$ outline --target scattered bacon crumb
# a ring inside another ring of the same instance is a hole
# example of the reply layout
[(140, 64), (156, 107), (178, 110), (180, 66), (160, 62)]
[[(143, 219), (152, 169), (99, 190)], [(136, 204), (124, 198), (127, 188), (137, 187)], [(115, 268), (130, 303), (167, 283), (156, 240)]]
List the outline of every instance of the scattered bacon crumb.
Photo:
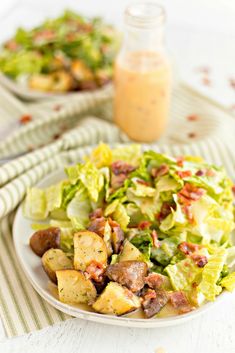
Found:
[(60, 137), (60, 133), (59, 135), (58, 133), (54, 135), (53, 138), (55, 140), (59, 139)]
[(156, 289), (160, 289), (164, 283), (164, 276), (160, 274), (156, 273), (150, 273), (144, 280), (147, 285), (151, 288)]
[(28, 148), (28, 152), (32, 152), (34, 149), (35, 148), (31, 145), (29, 145)]
[(178, 166), (183, 167), (184, 157), (183, 156), (179, 156), (176, 158), (176, 162)]
[(156, 291), (152, 289), (147, 289), (147, 290), (144, 295), (144, 300), (146, 300), (153, 299), (157, 297)]
[(60, 104), (56, 104), (53, 108), (54, 111), (60, 111), (62, 107), (62, 105)]
[(136, 181), (139, 185), (140, 184), (147, 186), (151, 186), (151, 183), (147, 181), (141, 179), (137, 179)]
[(229, 81), (230, 85), (234, 90), (235, 88), (235, 78), (230, 78)]
[(192, 132), (190, 132), (189, 134), (188, 132), (188, 137), (191, 138), (195, 138), (196, 137), (196, 133)]
[(22, 115), (19, 120), (20, 124), (24, 125), (32, 121), (32, 116), (29, 114), (24, 114), (26, 115)]
[(169, 166), (165, 164), (160, 165), (158, 168), (154, 168), (151, 170), (151, 174), (154, 178), (162, 176), (168, 173), (169, 169)]
[(215, 172), (211, 169), (207, 169), (206, 172), (206, 176), (212, 177), (215, 176)]
[(87, 266), (87, 267), (85, 272), (88, 279), (92, 279), (97, 282), (101, 282), (103, 280), (102, 276), (105, 270), (105, 269), (104, 265), (94, 260)]
[(89, 214), (89, 218), (92, 220), (94, 220), (94, 219), (103, 217), (103, 212), (102, 208), (99, 208)]
[(234, 194), (235, 196), (235, 185), (232, 186), (232, 191)]
[(199, 170), (194, 174), (197, 176), (201, 176), (205, 175), (205, 171), (201, 170)]
[(192, 205), (186, 205), (182, 207), (183, 212), (185, 213), (190, 223), (193, 224), (195, 222), (192, 211), (191, 206)]
[(152, 240), (153, 242), (153, 247), (159, 248), (160, 245), (158, 240), (158, 236), (156, 230), (153, 230), (151, 233)]
[(173, 307), (179, 310), (179, 312), (183, 314), (189, 312), (194, 309), (193, 308), (190, 304), (184, 292), (180, 291), (177, 291), (170, 294), (170, 301)]
[(151, 222), (147, 221), (141, 221), (138, 225), (138, 229), (143, 230), (150, 228), (150, 226), (153, 224)]
[(184, 178), (192, 176), (192, 172), (189, 170), (185, 170), (187, 171), (179, 171), (175, 172), (177, 173), (179, 177), (183, 179)]
[(179, 199), (180, 197), (181, 202), (187, 205), (187, 204), (191, 204), (192, 201), (196, 201), (200, 199), (206, 192), (204, 189), (200, 188), (188, 183), (185, 183), (184, 187), (181, 190), (178, 194)]
[(185, 242), (183, 242), (178, 245), (178, 249), (184, 254), (186, 255), (190, 255), (194, 252), (199, 250), (199, 245), (187, 242), (183, 241)]
[(195, 121), (199, 120), (199, 116), (195, 115), (190, 115), (185, 118), (189, 121)]
[(175, 209), (176, 206), (174, 204), (170, 204), (166, 202), (164, 202), (161, 207), (160, 213), (157, 214), (156, 217), (157, 220), (161, 221), (167, 217), (171, 212), (171, 208)]
[(205, 266), (208, 262), (208, 260), (206, 256), (198, 254), (192, 254), (191, 257), (192, 259), (199, 268), (201, 268)]
[(211, 86), (211, 80), (207, 77), (203, 77), (202, 79), (202, 83), (206, 86)]

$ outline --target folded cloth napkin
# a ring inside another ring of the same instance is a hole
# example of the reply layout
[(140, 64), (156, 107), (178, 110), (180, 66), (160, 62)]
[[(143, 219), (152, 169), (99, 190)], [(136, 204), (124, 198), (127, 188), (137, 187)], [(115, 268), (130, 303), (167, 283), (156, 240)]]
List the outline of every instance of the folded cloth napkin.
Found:
[[(0, 258), (0, 279), (1, 283), (0, 294), (0, 310), (8, 337), (29, 332), (68, 318), (68, 316), (53, 308), (37, 295), (19, 266), (16, 258), (11, 236), (15, 208), (24, 197), (28, 187), (34, 185), (51, 172), (67, 164), (75, 163), (90, 151), (90, 145), (94, 145), (100, 141), (111, 143), (129, 142), (128, 138), (114, 125), (108, 121), (111, 117), (110, 100), (111, 94), (107, 92), (100, 93), (95, 104), (91, 95), (78, 102), (63, 102), (67, 107), (55, 112), (51, 107), (55, 102), (45, 102), (23, 105), (19, 104), (18, 110), (20, 115), (27, 108), (30, 113), (34, 112), (36, 119), (24, 127), (17, 130), (4, 141), (0, 142), (0, 156), (5, 157), (13, 154), (26, 152), (28, 143), (33, 141), (33, 147), (46, 143), (47, 145), (5, 164), (0, 167), (0, 227), (0, 246), (2, 250)], [(225, 165), (230, 175), (234, 175), (235, 170), (232, 144), (235, 130), (235, 121), (225, 112), (184, 87), (180, 86), (174, 89), (170, 128), (165, 137), (155, 145), (149, 146), (168, 154), (177, 155), (190, 154), (201, 155), (210, 162)], [(51, 139), (53, 129), (59, 126), (61, 121), (68, 123), (69, 131), (65, 132), (56, 140)], [(86, 116), (92, 109), (95, 116)], [(10, 96), (11, 102), (15, 104), (15, 98)], [(3, 98), (7, 101), (8, 92)], [(71, 108), (67, 105), (71, 103)]]

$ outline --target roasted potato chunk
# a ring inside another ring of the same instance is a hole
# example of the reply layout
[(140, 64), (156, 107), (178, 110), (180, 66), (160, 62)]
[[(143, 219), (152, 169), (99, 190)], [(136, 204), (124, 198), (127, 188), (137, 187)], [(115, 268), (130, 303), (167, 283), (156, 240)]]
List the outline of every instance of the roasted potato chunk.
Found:
[(107, 249), (104, 240), (100, 236), (93, 232), (89, 231), (79, 231), (74, 234), (74, 267), (78, 270), (85, 271), (87, 267), (91, 262), (95, 261), (105, 266), (107, 265)]
[(131, 243), (127, 240), (125, 240), (122, 251), (121, 252), (119, 256), (119, 262), (133, 260), (139, 261), (143, 261), (143, 256), (139, 250)]
[(50, 74), (35, 74), (30, 77), (29, 82), (29, 87), (33, 89), (42, 91), (47, 92), (53, 91), (54, 92), (65, 92), (71, 90), (73, 87), (73, 79), (72, 77), (69, 73), (64, 70), (60, 70), (54, 72)]
[(46, 251), (52, 248), (59, 248), (60, 246), (60, 229), (56, 227), (50, 227), (50, 228), (42, 230), (37, 231), (31, 236), (30, 241), (30, 246), (34, 253), (41, 257)]
[(157, 290), (155, 291), (149, 288), (143, 296), (143, 299), (142, 306), (145, 314), (147, 318), (153, 317), (155, 315), (166, 305), (169, 299), (168, 293), (166, 291), (162, 290)]
[(60, 301), (66, 303), (82, 303), (89, 304), (93, 303), (96, 297), (97, 293), (94, 285), (91, 280), (87, 279), (84, 274), (80, 271), (72, 270), (60, 270), (56, 272), (58, 284), (58, 292)]
[(122, 315), (132, 311), (140, 307), (140, 299), (128, 289), (115, 282), (110, 282), (106, 287), (102, 293), (92, 306), (95, 311), (105, 314)]
[(52, 282), (57, 283), (56, 271), (59, 270), (68, 269), (72, 269), (73, 267), (73, 263), (71, 259), (60, 249), (50, 249), (44, 253), (42, 257), (42, 264), (45, 271)]
[(109, 279), (127, 287), (128, 288), (133, 292), (137, 292), (143, 288), (145, 283), (144, 279), (147, 274), (148, 268), (146, 263), (145, 262), (137, 261), (123, 261), (116, 264), (108, 266), (107, 271), (106, 269), (106, 274)]

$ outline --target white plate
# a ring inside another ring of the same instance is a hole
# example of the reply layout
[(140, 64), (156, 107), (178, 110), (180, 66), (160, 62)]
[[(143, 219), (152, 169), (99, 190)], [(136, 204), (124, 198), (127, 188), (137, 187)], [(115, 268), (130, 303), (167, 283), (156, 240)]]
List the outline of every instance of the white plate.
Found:
[[(0, 83), (11, 92), (23, 99), (30, 100), (38, 100), (52, 98), (59, 98), (75, 96), (79, 95), (80, 93), (84, 93), (88, 91), (65, 92), (67, 93), (49, 93), (51, 92), (46, 93), (39, 91), (31, 89), (24, 85), (16, 82), (5, 75), (1, 73), (0, 74)], [(95, 90), (93, 91), (89, 91), (91, 92), (95, 92)]]
[[(50, 288), (48, 278), (43, 269), (41, 263), (41, 258), (34, 254), (29, 245), (29, 239), (33, 232), (31, 228), (32, 221), (25, 219), (22, 212), (22, 204), (17, 211), (13, 227), (13, 239), (17, 255), (20, 263), (29, 281), (42, 298), (59, 310), (65, 313), (78, 318), (101, 323), (130, 327), (135, 327), (150, 328), (171, 326), (179, 324), (194, 318), (205, 311), (213, 305), (213, 303), (206, 303), (201, 307), (189, 313), (183, 315), (165, 318), (149, 319), (142, 319), (126, 317), (119, 317), (107, 315), (104, 315), (84, 310), (72, 305), (64, 304), (57, 299), (56, 294)], [(40, 187), (46, 187), (52, 184), (56, 183), (65, 177), (63, 170), (58, 170), (41, 181), (38, 185)], [(224, 298), (228, 293), (224, 292), (216, 299), (216, 303)]]

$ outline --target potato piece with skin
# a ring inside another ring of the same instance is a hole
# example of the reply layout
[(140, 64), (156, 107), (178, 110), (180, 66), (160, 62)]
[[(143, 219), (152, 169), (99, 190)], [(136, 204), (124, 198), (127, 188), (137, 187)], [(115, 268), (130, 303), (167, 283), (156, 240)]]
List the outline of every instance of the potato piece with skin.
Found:
[(146, 263), (145, 262), (137, 261), (123, 261), (107, 267), (106, 273), (107, 277), (111, 280), (119, 283), (120, 284), (125, 286), (133, 292), (136, 292), (140, 290), (144, 287), (145, 283), (144, 279), (147, 274), (148, 268)]
[(143, 261), (143, 256), (141, 252), (140, 252), (138, 248), (137, 248), (131, 243), (127, 240), (125, 240), (122, 251), (121, 252), (119, 256), (119, 262), (133, 260), (139, 261)]
[(69, 269), (73, 269), (73, 263), (71, 259), (60, 249), (50, 249), (44, 253), (42, 257), (42, 264), (45, 271), (52, 282), (57, 283), (56, 271), (58, 270)]
[(91, 304), (95, 301), (97, 293), (94, 285), (91, 280), (87, 279), (84, 274), (80, 271), (72, 270), (60, 270), (56, 272), (58, 284), (58, 289), (59, 299), (61, 302), (75, 304)]
[(91, 262), (95, 261), (101, 264), (105, 267), (107, 266), (107, 249), (104, 240), (100, 236), (93, 232), (89, 231), (79, 231), (74, 234), (74, 267), (78, 270), (85, 271), (87, 267)]
[(122, 315), (130, 312), (140, 307), (141, 303), (139, 298), (128, 289), (115, 282), (110, 282), (92, 306), (94, 310), (100, 313), (105, 314)]
[(59, 248), (60, 246), (60, 229), (57, 227), (51, 227), (49, 228), (37, 231), (31, 236), (29, 244), (34, 253), (38, 255), (38, 256), (42, 256), (46, 251), (52, 248)]

